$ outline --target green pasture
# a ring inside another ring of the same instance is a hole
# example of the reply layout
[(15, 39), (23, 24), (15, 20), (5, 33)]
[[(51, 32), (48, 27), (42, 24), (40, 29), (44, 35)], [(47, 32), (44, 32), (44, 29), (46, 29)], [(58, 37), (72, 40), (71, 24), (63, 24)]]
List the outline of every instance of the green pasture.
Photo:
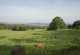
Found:
[[(79, 50), (80, 52), (80, 47), (79, 49), (80, 43), (80, 30), (60, 30), (52, 31), (48, 31), (44, 29), (37, 29), (33, 30), (22, 31), (18, 31), (4, 30), (0, 30), (0, 55), (12, 55), (10, 53), (12, 48), (16, 45), (20, 45), (25, 47), (26, 51), (26, 54), (29, 55), (76, 55), (74, 54), (80, 55)], [(40, 41), (42, 43), (46, 46), (43, 48), (37, 48), (36, 49), (35, 44), (38, 44)]]

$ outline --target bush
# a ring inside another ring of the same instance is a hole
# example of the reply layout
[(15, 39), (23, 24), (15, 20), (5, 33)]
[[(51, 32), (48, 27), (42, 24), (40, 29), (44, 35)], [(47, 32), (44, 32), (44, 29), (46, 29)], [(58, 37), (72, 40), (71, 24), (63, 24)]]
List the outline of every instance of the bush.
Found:
[(78, 20), (74, 22), (72, 26), (73, 26), (74, 29), (80, 29), (80, 20)]
[(68, 29), (72, 29), (72, 24), (68, 24), (67, 27)]
[(26, 27), (24, 26), (15, 26), (11, 29), (14, 31), (25, 31), (26, 29)]

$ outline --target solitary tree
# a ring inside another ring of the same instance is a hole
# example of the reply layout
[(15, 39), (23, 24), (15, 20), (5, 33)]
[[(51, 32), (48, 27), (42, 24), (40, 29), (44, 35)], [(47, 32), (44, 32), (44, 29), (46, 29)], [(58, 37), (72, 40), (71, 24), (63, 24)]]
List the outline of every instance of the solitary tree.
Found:
[(62, 18), (61, 20), (61, 17), (56, 16), (49, 25), (48, 30), (55, 30), (60, 29), (64, 29), (66, 26), (63, 20)]

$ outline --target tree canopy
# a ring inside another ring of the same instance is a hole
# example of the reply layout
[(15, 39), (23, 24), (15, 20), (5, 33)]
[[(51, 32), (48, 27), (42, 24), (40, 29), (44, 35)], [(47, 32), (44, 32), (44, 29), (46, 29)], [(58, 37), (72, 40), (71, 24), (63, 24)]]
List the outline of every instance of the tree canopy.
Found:
[(48, 30), (55, 30), (60, 29), (64, 29), (66, 26), (63, 20), (62, 18), (61, 20), (61, 17), (56, 16), (51, 22), (49, 25)]

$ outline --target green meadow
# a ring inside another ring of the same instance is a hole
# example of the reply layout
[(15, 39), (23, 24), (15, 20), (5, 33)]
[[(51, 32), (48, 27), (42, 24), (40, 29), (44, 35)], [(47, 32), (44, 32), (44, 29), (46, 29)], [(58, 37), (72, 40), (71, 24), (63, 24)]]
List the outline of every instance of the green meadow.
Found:
[[(11, 49), (16, 45), (20, 45), (25, 47), (26, 51), (26, 55), (80, 55), (79, 51), (80, 53), (80, 30), (69, 30), (71, 29), (65, 30), (60, 30), (52, 31), (48, 31), (44, 29), (33, 29), (35, 30), (20, 31), (5, 30), (0, 30), (0, 55), (11, 55)], [(41, 48), (35, 47), (35, 45), (39, 43), (40, 42), (45, 45), (43, 46), (45, 47)]]

